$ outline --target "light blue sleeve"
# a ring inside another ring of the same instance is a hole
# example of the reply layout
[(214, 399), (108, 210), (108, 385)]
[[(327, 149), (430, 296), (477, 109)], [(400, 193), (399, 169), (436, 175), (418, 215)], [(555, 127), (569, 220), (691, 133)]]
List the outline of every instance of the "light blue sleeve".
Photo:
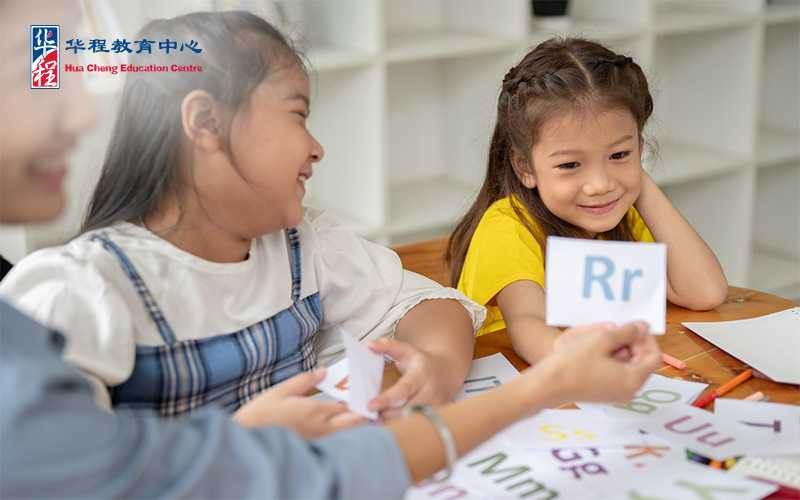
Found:
[(59, 335), (38, 324), (0, 300), (0, 381), (2, 392), (0, 407), (0, 492), (2, 498), (308, 498), (400, 498), (411, 481), (394, 436), (378, 426), (361, 426), (306, 443), (290, 430), (274, 427), (249, 433), (220, 412), (211, 410), (184, 420), (166, 421), (152, 414), (123, 412), (111, 413), (94, 405), (88, 381), (58, 358)]

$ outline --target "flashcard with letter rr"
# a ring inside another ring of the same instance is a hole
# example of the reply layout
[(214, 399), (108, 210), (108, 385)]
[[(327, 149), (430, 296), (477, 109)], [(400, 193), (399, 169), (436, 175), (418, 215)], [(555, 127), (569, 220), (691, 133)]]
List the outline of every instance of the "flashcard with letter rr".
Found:
[(556, 237), (547, 237), (546, 262), (546, 324), (553, 326), (574, 326), (605, 321), (621, 324), (636, 320), (643, 320), (649, 324), (650, 333), (661, 334), (665, 333), (666, 315), (666, 244), (660, 243), (606, 241)]

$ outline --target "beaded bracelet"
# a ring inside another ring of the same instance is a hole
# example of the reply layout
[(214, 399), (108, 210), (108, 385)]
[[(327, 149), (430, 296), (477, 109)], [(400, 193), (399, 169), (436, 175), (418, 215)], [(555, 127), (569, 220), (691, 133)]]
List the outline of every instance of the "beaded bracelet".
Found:
[(446, 465), (447, 466), (429, 479), (434, 482), (442, 482), (448, 479), (451, 475), (453, 466), (458, 457), (455, 442), (452, 433), (436, 412), (429, 405), (411, 405), (404, 409), (403, 416), (406, 417), (415, 412), (419, 412), (429, 418), (436, 428), (443, 443), (444, 447)]

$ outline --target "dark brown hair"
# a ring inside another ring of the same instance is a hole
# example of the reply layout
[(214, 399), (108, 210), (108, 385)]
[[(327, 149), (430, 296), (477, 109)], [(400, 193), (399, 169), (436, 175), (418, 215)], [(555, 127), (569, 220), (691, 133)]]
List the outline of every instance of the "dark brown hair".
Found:
[[(654, 107), (647, 80), (640, 66), (630, 58), (615, 53), (600, 44), (587, 40), (566, 38), (546, 40), (529, 53), (505, 75), (498, 100), (496, 125), (491, 139), (486, 177), (474, 203), (456, 227), (449, 241), (446, 258), (451, 267), (451, 286), (457, 286), (471, 239), (484, 213), (495, 201), (511, 196), (516, 215), (544, 250), (546, 236), (588, 237), (587, 232), (559, 218), (550, 212), (541, 199), (537, 188), (527, 189), (518, 178), (511, 163), (511, 152), (515, 151), (529, 161), (532, 148), (539, 139), (542, 127), (552, 118), (571, 112), (603, 111), (613, 109), (627, 109), (636, 121), (641, 143), (643, 129)], [(597, 236), (602, 239), (617, 240), (632, 240), (630, 221), (625, 216), (616, 227)], [(534, 230), (531, 220), (540, 227), (541, 233)]]
[(194, 89), (205, 90), (223, 105), (229, 116), (224, 131), (224, 148), (233, 161), (230, 146), (230, 119), (247, 100), (258, 85), (277, 72), (297, 63), (305, 71), (303, 60), (284, 36), (264, 19), (244, 11), (200, 12), (148, 22), (136, 36), (136, 40), (178, 40), (178, 44), (196, 42), (201, 51), (196, 53), (191, 49), (164, 51), (153, 48), (152, 53), (130, 54), (130, 65), (135, 66), (202, 66), (201, 72), (132, 72), (127, 75), (110, 141), (101, 172), (81, 229), (81, 233), (123, 221), (135, 221), (158, 208), (166, 193), (172, 193), (181, 204), (185, 185), (194, 179), (183, 179), (179, 164), (181, 160), (191, 163), (191, 158), (180, 158), (182, 126), (180, 109), (183, 98)]

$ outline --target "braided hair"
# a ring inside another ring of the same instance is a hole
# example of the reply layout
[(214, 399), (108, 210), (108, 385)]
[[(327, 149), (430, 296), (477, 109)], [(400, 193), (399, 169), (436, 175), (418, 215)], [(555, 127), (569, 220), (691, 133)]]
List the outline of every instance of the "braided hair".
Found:
[[(574, 38), (555, 38), (541, 43), (505, 74), (498, 99), (496, 123), (490, 145), (486, 177), (475, 202), (457, 225), (449, 241), (446, 258), (451, 267), (451, 286), (457, 286), (471, 239), (484, 213), (494, 202), (510, 196), (515, 214), (544, 250), (547, 236), (589, 237), (586, 231), (559, 218), (548, 210), (539, 195), (538, 188), (528, 189), (519, 180), (511, 162), (512, 151), (522, 154), (529, 160), (532, 148), (540, 138), (543, 125), (553, 118), (572, 112), (595, 112), (617, 109), (628, 110), (636, 122), (641, 142), (644, 127), (653, 110), (653, 102), (644, 72), (631, 58), (618, 54), (595, 42)], [(631, 221), (625, 216), (615, 228), (596, 236), (602, 239), (632, 241)], [(535, 230), (531, 221), (535, 221), (541, 231)]]

